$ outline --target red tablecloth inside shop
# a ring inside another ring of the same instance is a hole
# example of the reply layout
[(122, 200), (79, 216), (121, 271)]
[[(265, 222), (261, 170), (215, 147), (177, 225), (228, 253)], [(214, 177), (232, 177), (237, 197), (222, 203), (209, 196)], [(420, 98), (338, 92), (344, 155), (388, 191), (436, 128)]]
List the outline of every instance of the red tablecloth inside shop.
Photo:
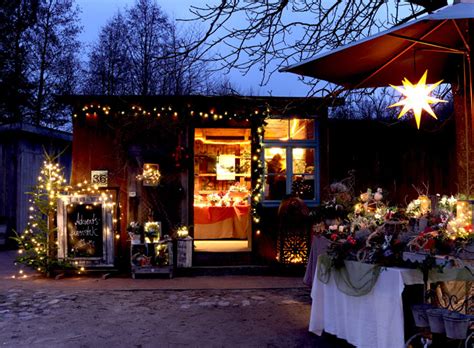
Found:
[(229, 238), (246, 239), (250, 228), (250, 205), (237, 205), (235, 206), (226, 207), (218, 206), (194, 206), (194, 229), (195, 239), (216, 239)]

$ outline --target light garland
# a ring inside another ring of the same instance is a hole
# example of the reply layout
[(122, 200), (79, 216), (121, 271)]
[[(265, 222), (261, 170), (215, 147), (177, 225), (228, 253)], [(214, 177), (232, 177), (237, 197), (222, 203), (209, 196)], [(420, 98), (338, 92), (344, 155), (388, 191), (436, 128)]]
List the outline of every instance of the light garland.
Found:
[[(64, 169), (52, 158), (46, 155), (47, 159), (44, 162), (37, 180), (36, 188), (31, 192), (29, 201), (30, 205), (28, 209), (29, 215), (29, 221), (21, 236), (17, 235), (15, 238), (19, 245), (17, 261), (30, 267), (41, 273), (49, 273), (54, 267), (75, 268), (78, 274), (84, 273), (85, 269), (78, 266), (77, 263), (73, 264), (66, 262), (58, 261), (55, 254), (57, 246), (57, 241), (50, 241), (51, 233), (53, 227), (49, 225), (49, 221), (43, 217), (51, 217), (56, 215), (58, 199), (62, 199), (64, 202), (64, 197), (69, 196), (76, 197), (80, 195), (93, 195), (98, 196), (97, 202), (92, 203), (95, 205), (102, 204), (108, 207), (114, 207), (113, 197), (108, 191), (100, 190), (97, 185), (91, 185), (86, 181), (81, 182), (73, 186), (68, 185), (63, 173)], [(19, 269), (18, 276), (14, 275), (11, 278), (26, 278), (23, 269)]]
[[(183, 122), (187, 124), (194, 121), (207, 122), (218, 121), (216, 122), (237, 121), (248, 123), (253, 130), (251, 139), (253, 169), (251, 174), (253, 185), (253, 189), (251, 195), (251, 210), (252, 220), (257, 236), (261, 235), (261, 218), (258, 211), (263, 195), (264, 184), (263, 171), (264, 167), (262, 147), (262, 143), (264, 130), (263, 126), (265, 118), (269, 117), (270, 111), (268, 107), (255, 109), (244, 113), (240, 113), (225, 111), (220, 111), (213, 107), (205, 111), (197, 111), (189, 105), (184, 106), (179, 110), (174, 109), (171, 105), (164, 105), (145, 108), (145, 107), (136, 104), (126, 108), (115, 109), (108, 105), (103, 105), (96, 103), (92, 103), (82, 106), (82, 112), (86, 119), (98, 119), (100, 115), (107, 118), (112, 116), (121, 117), (127, 116), (153, 118), (157, 120), (165, 118), (174, 122)], [(75, 113), (73, 117), (77, 119), (79, 115)]]
[(155, 186), (159, 184), (161, 178), (161, 174), (158, 168), (158, 165), (154, 164), (148, 164), (148, 163), (144, 165), (143, 173), (139, 175), (136, 176), (137, 180), (142, 181), (147, 184), (150, 185)]
[[(256, 117), (267, 117), (269, 112), (268, 106), (264, 110), (256, 109), (252, 111), (247, 111), (247, 113), (240, 113), (225, 111), (217, 111), (216, 108), (210, 108), (206, 111), (195, 111), (189, 105), (178, 110), (174, 109), (171, 105), (163, 106), (157, 106), (146, 108), (139, 105), (132, 105), (128, 108), (112, 109), (111, 106), (92, 103), (83, 106), (81, 110), (84, 116), (87, 118), (97, 119), (99, 115), (108, 116), (132, 116), (137, 117), (141, 116), (159, 119), (164, 118), (169, 118), (174, 121), (183, 120), (201, 119), (201, 121), (214, 121), (233, 120), (250, 122)], [(74, 113), (73, 117), (78, 119), (79, 113)]]

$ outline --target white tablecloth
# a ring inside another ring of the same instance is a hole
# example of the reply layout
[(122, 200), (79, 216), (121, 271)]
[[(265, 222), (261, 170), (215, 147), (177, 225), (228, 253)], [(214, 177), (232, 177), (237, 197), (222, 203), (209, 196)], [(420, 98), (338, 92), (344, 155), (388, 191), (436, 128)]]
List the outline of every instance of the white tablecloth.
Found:
[(364, 348), (400, 348), (404, 346), (404, 324), (402, 298), (402, 293), (406, 284), (422, 284), (422, 276), (420, 271), (409, 269), (388, 268), (382, 270), (376, 284), (369, 294), (359, 297), (349, 296), (339, 291), (332, 276), (327, 284), (320, 282), (317, 276), (314, 276), (312, 291), (312, 302), (309, 331), (321, 336), (323, 330), (346, 340), (357, 347)]

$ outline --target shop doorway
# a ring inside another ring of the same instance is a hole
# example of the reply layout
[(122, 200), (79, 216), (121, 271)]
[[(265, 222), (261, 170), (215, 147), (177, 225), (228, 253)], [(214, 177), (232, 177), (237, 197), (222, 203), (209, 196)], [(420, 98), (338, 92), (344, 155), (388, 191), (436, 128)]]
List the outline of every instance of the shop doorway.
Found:
[(194, 136), (194, 232), (196, 252), (242, 252), (251, 250), (251, 217), (250, 208), (251, 180), (251, 132), (249, 128), (196, 128)]

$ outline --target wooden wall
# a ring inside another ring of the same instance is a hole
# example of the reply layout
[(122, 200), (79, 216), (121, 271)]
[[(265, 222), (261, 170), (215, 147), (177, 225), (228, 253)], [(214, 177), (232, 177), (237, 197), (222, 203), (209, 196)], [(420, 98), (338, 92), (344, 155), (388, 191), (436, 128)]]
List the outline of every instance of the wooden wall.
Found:
[(57, 154), (62, 153), (58, 160), (65, 169), (65, 176), (69, 179), (71, 168), (71, 134), (41, 127), (21, 124), (0, 126), (0, 224), (8, 224), (8, 235), (12, 236), (12, 230), (20, 232), (25, 229), (28, 219), (29, 197), (26, 193), (30, 191), (37, 183), (37, 178), (44, 160), (45, 151), (49, 154)]
[(391, 202), (401, 204), (416, 197), (417, 193), (413, 186), (423, 189), (425, 185), (429, 186), (429, 194), (449, 194), (458, 192), (456, 180), (456, 142), (454, 121), (447, 121), (444, 125), (440, 122), (423, 124), (421, 130), (417, 130), (413, 124), (402, 123), (392, 124), (383, 123), (376, 121), (338, 120), (329, 120), (326, 127), (320, 131), (325, 133), (326, 141), (321, 150), (327, 152), (321, 169), (324, 173), (327, 181), (322, 187), (322, 194), (327, 193), (327, 184), (347, 177), (348, 170), (355, 170), (355, 193), (365, 192), (369, 188), (376, 190), (379, 186), (386, 191)]

